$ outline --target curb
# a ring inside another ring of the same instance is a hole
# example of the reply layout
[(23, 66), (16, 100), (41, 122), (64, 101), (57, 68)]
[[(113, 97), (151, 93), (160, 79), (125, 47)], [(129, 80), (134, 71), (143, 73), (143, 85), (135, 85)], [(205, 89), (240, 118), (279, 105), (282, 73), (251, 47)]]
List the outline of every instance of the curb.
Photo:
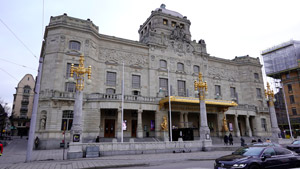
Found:
[(136, 164), (125, 164), (113, 165), (99, 166), (91, 167), (81, 168), (84, 169), (93, 169), (108, 168), (115, 168), (130, 167), (145, 166), (149, 166), (149, 164), (147, 163), (138, 163)]

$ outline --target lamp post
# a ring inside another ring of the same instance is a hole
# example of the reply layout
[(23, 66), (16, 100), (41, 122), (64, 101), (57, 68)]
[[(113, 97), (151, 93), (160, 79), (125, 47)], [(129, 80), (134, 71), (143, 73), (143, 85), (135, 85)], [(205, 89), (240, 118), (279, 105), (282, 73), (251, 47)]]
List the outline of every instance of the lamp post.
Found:
[(73, 63), (71, 66), (69, 82), (75, 82), (73, 74), (76, 73), (76, 91), (74, 109), (74, 117), (72, 126), (71, 131), (71, 142), (82, 142), (81, 136), (82, 132), (82, 123), (81, 125), (82, 117), (82, 106), (83, 94), (82, 90), (84, 89), (84, 77), (86, 73), (88, 76), (87, 84), (90, 84), (91, 82), (91, 66), (90, 66), (87, 68), (84, 67), (84, 57), (85, 56), (81, 55), (79, 61), (79, 66), (77, 67), (75, 67)]
[(207, 117), (205, 101), (205, 95), (207, 95), (207, 83), (202, 81), (202, 75), (200, 71), (199, 74), (199, 79), (198, 83), (195, 79), (194, 83), (195, 91), (197, 95), (199, 93), (200, 111), (200, 120), (201, 118), (199, 130), (200, 140), (210, 139), (210, 132), (209, 128), (207, 124)]
[(269, 110), (271, 121), (272, 138), (276, 141), (278, 141), (278, 140), (280, 133), (280, 129), (278, 127), (277, 119), (275, 110), (274, 103), (276, 100), (274, 96), (274, 94), (273, 90), (270, 89), (270, 86), (268, 82), (267, 84), (267, 89), (265, 89), (265, 93), (266, 101), (270, 102), (269, 103)]

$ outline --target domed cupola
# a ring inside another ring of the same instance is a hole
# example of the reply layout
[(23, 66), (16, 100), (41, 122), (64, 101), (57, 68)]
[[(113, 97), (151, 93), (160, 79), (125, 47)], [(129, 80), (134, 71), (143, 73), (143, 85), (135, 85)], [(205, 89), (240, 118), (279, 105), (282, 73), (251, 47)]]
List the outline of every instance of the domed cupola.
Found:
[(162, 4), (160, 7), (151, 12), (151, 14), (149, 18), (145, 21), (143, 25), (141, 25), (139, 30), (138, 31), (140, 37), (139, 41), (143, 43), (155, 45), (164, 45), (163, 42), (165, 38), (170, 39), (178, 41), (190, 42), (191, 40), (190, 27), (191, 23), (187, 18), (187, 17), (175, 11), (170, 10), (166, 9), (166, 5)]

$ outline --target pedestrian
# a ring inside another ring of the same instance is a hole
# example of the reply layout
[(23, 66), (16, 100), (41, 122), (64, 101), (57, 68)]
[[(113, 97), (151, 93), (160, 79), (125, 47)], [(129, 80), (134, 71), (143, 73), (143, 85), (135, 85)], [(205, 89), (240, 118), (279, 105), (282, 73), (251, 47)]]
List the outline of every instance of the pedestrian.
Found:
[(40, 141), (38, 137), (36, 137), (35, 142), (35, 149), (38, 149), (39, 143)]
[(262, 143), (262, 141), (259, 137), (258, 142), (258, 143)]
[(224, 145), (228, 145), (228, 137), (225, 133), (224, 140)]
[(1, 141), (0, 142), (0, 156), (2, 156), (3, 150), (3, 145)]
[(251, 143), (256, 143), (257, 142), (253, 137)]
[(229, 135), (229, 145), (233, 145), (233, 137), (231, 133)]
[(266, 141), (266, 142), (270, 143), (271, 141), (268, 137)]
[(240, 141), (241, 139), (241, 146), (245, 146), (245, 140), (241, 137)]
[(96, 141), (96, 143), (99, 143), (100, 139), (99, 136), (97, 136)]

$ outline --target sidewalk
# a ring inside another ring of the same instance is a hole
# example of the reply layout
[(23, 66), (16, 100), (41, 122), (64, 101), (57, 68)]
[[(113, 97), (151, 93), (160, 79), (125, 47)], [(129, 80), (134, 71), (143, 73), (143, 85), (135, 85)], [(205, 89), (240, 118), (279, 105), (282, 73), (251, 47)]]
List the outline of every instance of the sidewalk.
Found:
[[(233, 151), (218, 151), (202, 152), (180, 153), (154, 154), (129, 155), (113, 156), (109, 156), (93, 158), (85, 158), (69, 160), (63, 160), (63, 149), (51, 150), (34, 150), (32, 154), (32, 161), (28, 163), (25, 163), (26, 156), (26, 152), (27, 140), (23, 138), (24, 139), (15, 139), (11, 141), (5, 149), (2, 157), (0, 157), (0, 169), (20, 168), (37, 169), (43, 168), (52, 169), (62, 169), (85, 168), (97, 168), (120, 167), (124, 167), (149, 165), (152, 162), (166, 162), (192, 160), (213, 160), (221, 156), (226, 155), (231, 153)], [(66, 156), (67, 149), (64, 156)]]

